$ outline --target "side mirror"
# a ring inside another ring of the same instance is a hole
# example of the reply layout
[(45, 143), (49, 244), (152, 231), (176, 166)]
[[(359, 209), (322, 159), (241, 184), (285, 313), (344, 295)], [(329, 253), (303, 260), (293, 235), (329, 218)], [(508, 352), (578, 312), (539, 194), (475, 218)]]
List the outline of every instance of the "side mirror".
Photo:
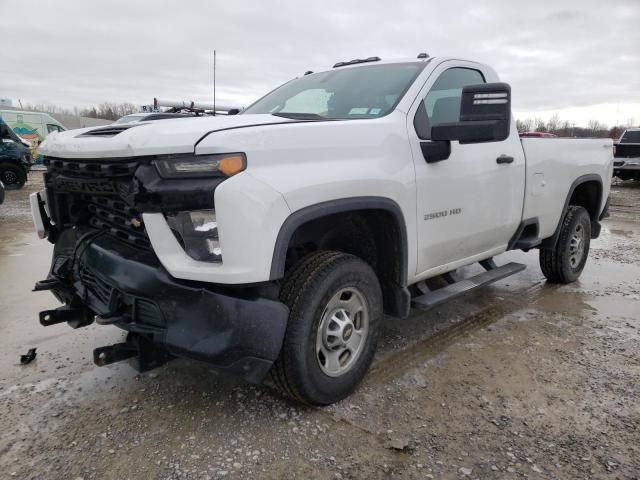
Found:
[(511, 118), (511, 93), (510, 86), (505, 83), (490, 83), (465, 86), (462, 91), (459, 121), (434, 125), (431, 129), (431, 139), (435, 141), (447, 141), (456, 140), (461, 143), (476, 143), (502, 141), (508, 138), (510, 132)]

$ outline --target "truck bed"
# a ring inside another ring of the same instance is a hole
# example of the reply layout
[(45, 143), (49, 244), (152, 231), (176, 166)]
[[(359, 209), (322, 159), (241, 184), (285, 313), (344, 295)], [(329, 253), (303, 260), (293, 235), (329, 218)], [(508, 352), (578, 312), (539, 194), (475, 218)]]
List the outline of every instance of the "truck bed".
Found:
[[(592, 176), (596, 181), (598, 175), (602, 179), (603, 199), (608, 197), (613, 168), (613, 142), (609, 139), (538, 138), (522, 138), (521, 141), (526, 159), (526, 181), (523, 212), (523, 220), (537, 218), (539, 227), (539, 238), (543, 239), (552, 236), (558, 224), (571, 188), (575, 181), (586, 176)], [(604, 207), (604, 200), (600, 206), (601, 212)]]

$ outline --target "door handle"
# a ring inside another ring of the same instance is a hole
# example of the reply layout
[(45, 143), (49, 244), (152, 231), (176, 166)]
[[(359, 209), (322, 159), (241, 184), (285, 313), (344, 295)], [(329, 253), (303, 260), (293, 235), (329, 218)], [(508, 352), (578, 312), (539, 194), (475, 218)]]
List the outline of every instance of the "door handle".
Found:
[(497, 156), (496, 162), (499, 164), (510, 164), (514, 162), (514, 158), (511, 156), (507, 156), (503, 154), (498, 157)]

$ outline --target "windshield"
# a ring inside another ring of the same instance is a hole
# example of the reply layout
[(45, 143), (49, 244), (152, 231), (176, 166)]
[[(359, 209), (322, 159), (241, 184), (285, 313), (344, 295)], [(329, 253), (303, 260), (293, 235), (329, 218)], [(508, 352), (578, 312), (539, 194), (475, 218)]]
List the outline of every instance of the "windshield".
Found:
[(293, 80), (276, 89), (243, 111), (242, 114), (271, 114), (290, 118), (333, 119), (376, 118), (388, 113), (393, 109), (414, 80), (425, 64), (421, 63), (404, 63), (369, 65), (352, 68), (338, 69), (304, 76)]
[(630, 131), (626, 131), (622, 138), (621, 137), (620, 143), (640, 143), (640, 130), (632, 130), (634, 131), (628, 130)]
[(143, 118), (147, 116), (147, 114), (130, 114), (132, 115), (127, 115), (120, 118), (113, 123), (116, 124), (120, 124), (129, 123), (142, 120)]

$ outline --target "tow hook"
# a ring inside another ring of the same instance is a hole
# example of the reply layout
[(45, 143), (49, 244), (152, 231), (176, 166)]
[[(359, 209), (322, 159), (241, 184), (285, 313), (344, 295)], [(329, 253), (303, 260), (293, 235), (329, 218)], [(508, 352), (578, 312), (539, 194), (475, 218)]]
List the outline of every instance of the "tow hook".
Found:
[(67, 306), (63, 306), (53, 310), (47, 310), (39, 312), (39, 321), (42, 326), (49, 326), (61, 323), (67, 322), (69, 326), (75, 329), (90, 325), (93, 321), (93, 316), (89, 310), (85, 308), (71, 308)]
[(154, 345), (153, 342), (138, 334), (129, 333), (125, 342), (94, 349), (94, 363), (98, 366), (103, 366), (124, 360), (134, 358), (138, 361), (133, 361), (133, 366), (141, 373), (154, 369), (170, 361), (173, 357), (165, 350)]

